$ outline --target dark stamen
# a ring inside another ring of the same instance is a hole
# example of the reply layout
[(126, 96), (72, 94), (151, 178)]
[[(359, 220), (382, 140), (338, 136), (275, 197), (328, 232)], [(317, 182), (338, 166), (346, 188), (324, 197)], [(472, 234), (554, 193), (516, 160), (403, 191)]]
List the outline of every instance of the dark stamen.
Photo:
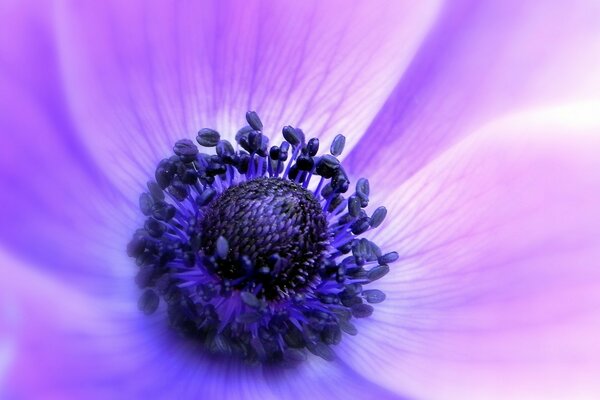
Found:
[(155, 172), (155, 181), (148, 182), (148, 191), (139, 197), (139, 208), (147, 218), (142, 229), (136, 230), (126, 250), (140, 268), (135, 281), (144, 290), (137, 305), (144, 314), (165, 312), (172, 326), (185, 335), (203, 343), (209, 353), (239, 357), (249, 362), (272, 362), (297, 363), (307, 358), (305, 350), (327, 360), (334, 360), (333, 347), (343, 339), (342, 332), (351, 335), (358, 334), (351, 318), (366, 318), (375, 311), (372, 305), (385, 301), (385, 293), (375, 289), (363, 290), (363, 286), (381, 278), (389, 272), (389, 264), (400, 258), (397, 252), (382, 253), (378, 246), (360, 235), (381, 225), (387, 213), (384, 207), (377, 208), (370, 217), (364, 209), (369, 203), (370, 184), (365, 178), (358, 179), (355, 192), (345, 196), (350, 187), (350, 178), (337, 158), (345, 147), (345, 136), (337, 135), (330, 146), (330, 154), (318, 156), (319, 140), (313, 137), (307, 141), (303, 130), (290, 126), (283, 127), (284, 142), (270, 146), (257, 113), (250, 110), (246, 115), (247, 124), (235, 135), (238, 151), (215, 130), (205, 128), (198, 131), (197, 142), (203, 147), (216, 147), (216, 155), (201, 153), (191, 140), (184, 139), (174, 143), (174, 156), (160, 161)]

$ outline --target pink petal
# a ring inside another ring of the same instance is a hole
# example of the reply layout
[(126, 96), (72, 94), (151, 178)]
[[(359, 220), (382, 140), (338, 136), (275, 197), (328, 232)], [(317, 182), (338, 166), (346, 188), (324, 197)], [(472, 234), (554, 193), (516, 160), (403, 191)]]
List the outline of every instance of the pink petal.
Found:
[(348, 364), (375, 382), (420, 398), (577, 398), (600, 393), (600, 345), (597, 337), (600, 332), (600, 162), (600, 132), (599, 103), (534, 110), (496, 120), (449, 149), (387, 197), (390, 219), (379, 237), (386, 249), (396, 249), (400, 254), (400, 261), (393, 265), (389, 279), (381, 279), (379, 286), (389, 297), (374, 315), (374, 320), (362, 321), (357, 338), (342, 342), (340, 353)]
[(258, 399), (285, 398), (291, 395), (298, 399), (367, 398), (372, 395), (387, 399), (398, 398), (394, 394), (364, 379), (342, 364), (329, 362), (313, 357), (297, 368), (285, 369), (270, 369), (224, 360), (207, 358), (201, 349), (184, 340), (166, 327), (164, 314), (149, 318), (136, 311), (135, 301), (122, 296), (118, 300), (93, 296), (45, 276), (0, 249), (0, 260), (5, 278), (0, 283), (2, 306), (0, 310), (0, 351), (4, 351), (8, 359), (0, 361), (3, 384), (0, 394), (9, 398), (34, 398), (55, 399), (78, 398), (92, 399), (113, 398), (162, 398), (195, 399), (199, 398)]
[(73, 126), (61, 87), (55, 49), (46, 17), (50, 10), (42, 5), (20, 2), (13, 4), (7, 4), (0, 16), (0, 85), (0, 109), (0, 130), (3, 136), (0, 151), (0, 243), (24, 258), (38, 264), (47, 272), (60, 272), (69, 282), (95, 281), (87, 287), (97, 289), (103, 286), (99, 283), (116, 266), (107, 261), (106, 255), (116, 248), (122, 253), (127, 239), (119, 234), (119, 229), (126, 225), (128, 237), (135, 220), (136, 197), (125, 199), (107, 179), (81, 143)]
[(375, 6), (369, 1), (346, 2), (313, 0), (300, 2), (256, 1), (209, 1), (165, 6), (153, 6), (143, 2), (103, 2), (92, 5), (60, 8), (57, 22), (64, 76), (77, 125), (89, 149), (115, 182), (126, 189), (153, 170), (157, 161), (169, 153), (174, 141), (183, 137), (193, 138), (200, 127), (214, 127), (230, 139), (244, 123), (244, 113), (250, 109), (258, 110), (269, 136), (276, 137), (284, 124), (295, 124), (326, 143), (341, 130), (349, 134), (349, 147), (358, 140), (393, 89), (416, 50), (436, 14), (438, 1), (388, 1)]
[(503, 114), (527, 108), (598, 98), (600, 89), (600, 35), (600, 3), (590, 0), (539, 2), (505, 1), (451, 1), (441, 14), (440, 19), (381, 111), (370, 126), (361, 143), (348, 158), (352, 170), (375, 181), (384, 179), (398, 185), (418, 171), (438, 154), (489, 120)]

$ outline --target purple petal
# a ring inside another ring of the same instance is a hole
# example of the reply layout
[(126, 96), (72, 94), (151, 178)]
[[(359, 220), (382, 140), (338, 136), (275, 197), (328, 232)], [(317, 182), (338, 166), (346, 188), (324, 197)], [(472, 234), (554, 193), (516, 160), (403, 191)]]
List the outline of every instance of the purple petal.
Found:
[(460, 1), (450, 2), (398, 85), (363, 137), (360, 146), (346, 158), (353, 170), (374, 180), (384, 180), (397, 186), (458, 140), (488, 121), (500, 115), (532, 107), (582, 99), (597, 98), (600, 91), (600, 41), (600, 4), (594, 0), (545, 2), (542, 6), (535, 2), (507, 1)]
[[(20, 3), (0, 16), (1, 27), (13, 33), (9, 36), (1, 35), (0, 50), (0, 108), (0, 127), (3, 137), (0, 153), (0, 182), (2, 194), (0, 198), (0, 240), (3, 246), (40, 265), (47, 271), (61, 271), (67, 280), (89, 280), (106, 275), (113, 266), (104, 259), (97, 263), (99, 255), (106, 256), (109, 247), (124, 246), (116, 233), (133, 211), (135, 199), (124, 199), (108, 181), (103, 171), (99, 170), (78, 138), (72, 123), (61, 87), (55, 48), (51, 40), (51, 28), (43, 17), (50, 11), (38, 6), (27, 8)], [(111, 237), (112, 243), (102, 239)], [(100, 287), (98, 281), (92, 287)]]
[(150, 172), (158, 160), (166, 155), (176, 139), (194, 136), (200, 127), (213, 127), (230, 139), (243, 124), (246, 110), (256, 110), (262, 118), (267, 136), (276, 137), (282, 126), (288, 124), (299, 125), (310, 135), (320, 136), (324, 144), (341, 130), (349, 134), (349, 148), (364, 131), (398, 81), (421, 41), (437, 11), (438, 1), (389, 1), (374, 7), (370, 1), (353, 2), (351, 8), (343, 1), (314, 1), (297, 2), (259, 1), (209, 1), (155, 7), (144, 2), (99, 3), (60, 8), (57, 26), (64, 76), (77, 125), (87, 146), (115, 182), (126, 188)]
[(261, 399), (294, 397), (300, 399), (371, 398), (400, 399), (397, 395), (367, 381), (342, 364), (328, 362), (312, 357), (297, 368), (285, 369), (268, 369), (224, 360), (208, 359), (201, 350), (168, 330), (162, 316), (151, 319), (135, 311), (135, 300), (112, 301), (82, 293), (49, 278), (0, 251), (0, 261), (11, 280), (1, 280), (0, 287), (4, 306), (0, 315), (0, 327), (3, 335), (0, 339), (0, 350), (9, 345), (9, 356), (4, 385), (1, 394), (11, 398), (172, 398), (189, 399), (206, 398)]
[(600, 211), (600, 122), (597, 102), (537, 110), (497, 120), (452, 147), (387, 197), (390, 217), (379, 238), (384, 248), (397, 250), (401, 256), (386, 279), (376, 282), (388, 297), (370, 321), (361, 321), (358, 336), (341, 344), (341, 357), (362, 374), (385, 386), (422, 398), (549, 398), (592, 397), (599, 392), (600, 348), (597, 338), (600, 327)]

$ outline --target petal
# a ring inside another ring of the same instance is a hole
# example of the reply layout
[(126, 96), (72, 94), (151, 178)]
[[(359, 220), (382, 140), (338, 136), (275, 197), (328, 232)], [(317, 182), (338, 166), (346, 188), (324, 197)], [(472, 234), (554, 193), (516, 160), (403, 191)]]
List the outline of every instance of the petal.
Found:
[(321, 136), (324, 143), (340, 130), (348, 132), (350, 147), (364, 131), (399, 79), (436, 14), (439, 1), (387, 1), (374, 8), (369, 0), (353, 2), (351, 8), (343, 1), (313, 1), (300, 2), (248, 1), (241, 5), (235, 1), (208, 1), (165, 6), (150, 5), (145, 2), (105, 2), (58, 9), (57, 27), (65, 83), (69, 91), (69, 102), (84, 140), (90, 151), (121, 187), (127, 188), (151, 171), (158, 160), (168, 154), (175, 140), (185, 137), (194, 137), (200, 127), (214, 127), (230, 139), (244, 123), (244, 113), (253, 108), (261, 115), (268, 135), (274, 137), (284, 124), (299, 125), (311, 135)]
[(375, 181), (385, 179), (397, 186), (458, 140), (496, 116), (529, 108), (599, 98), (600, 88), (600, 75), (596, 73), (600, 68), (600, 25), (596, 23), (600, 14), (600, 2), (587, 0), (546, 2), (541, 5), (535, 2), (507, 1), (451, 1), (441, 14), (439, 22), (428, 37), (400, 82), (347, 161), (352, 170)]
[[(0, 150), (0, 242), (27, 259), (40, 264), (48, 271), (60, 270), (69, 279), (92, 279), (114, 267), (106, 262), (96, 263), (93, 255), (106, 253), (106, 242), (100, 242), (101, 235), (113, 235), (129, 211), (134, 211), (131, 200), (125, 201), (97, 167), (78, 137), (72, 123), (61, 87), (55, 48), (49, 37), (51, 31), (45, 15), (49, 12), (43, 5), (20, 2), (7, 5), (0, 17), (0, 25), (4, 30), (0, 36), (0, 103), (0, 129), (3, 135)], [(119, 246), (115, 240), (110, 246)]]
[(356, 339), (342, 342), (340, 356), (360, 373), (387, 387), (421, 398), (567, 398), (592, 397), (600, 391), (600, 346), (597, 339), (600, 328), (600, 212), (600, 134), (599, 102), (541, 109), (496, 120), (454, 146), (388, 196), (390, 221), (379, 237), (383, 247), (401, 253), (400, 261), (393, 266), (389, 279), (382, 279), (378, 287), (389, 295), (371, 321), (363, 321)]
[(0, 261), (8, 278), (0, 281), (0, 292), (7, 311), (0, 314), (0, 349), (7, 348), (9, 357), (3, 394), (11, 398), (168, 398), (195, 399), (199, 398), (264, 399), (292, 397), (302, 399), (358, 398), (399, 398), (394, 394), (367, 381), (339, 363), (329, 363), (319, 359), (311, 359), (296, 369), (272, 370), (234, 362), (207, 358), (200, 350), (168, 331), (163, 316), (148, 318), (135, 311), (135, 304), (123, 298), (120, 302), (110, 301), (79, 292), (37, 272), (0, 249)]

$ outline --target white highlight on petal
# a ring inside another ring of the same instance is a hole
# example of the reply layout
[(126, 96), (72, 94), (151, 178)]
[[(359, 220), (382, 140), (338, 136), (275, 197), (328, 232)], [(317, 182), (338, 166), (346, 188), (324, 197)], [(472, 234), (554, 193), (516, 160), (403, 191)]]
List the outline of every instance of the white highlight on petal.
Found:
[(389, 296), (369, 321), (360, 321), (358, 337), (342, 341), (340, 352), (344, 360), (374, 381), (421, 398), (543, 398), (588, 397), (600, 390), (596, 377), (600, 371), (600, 347), (597, 337), (600, 330), (600, 209), (598, 201), (600, 195), (600, 103), (592, 102), (529, 110), (493, 121), (444, 153), (385, 199), (372, 200), (389, 206), (389, 218), (379, 238), (384, 249), (397, 250), (401, 258), (388, 277), (376, 283)]
[[(455, 143), (498, 116), (518, 112), (522, 110), (583, 101), (590, 99), (598, 101), (600, 96), (600, 42), (600, 3), (595, 0), (560, 0), (541, 3), (514, 0), (484, 1), (450, 1), (432, 31), (423, 44), (403, 78), (369, 128), (358, 151), (348, 159), (351, 169), (364, 174), (374, 181), (385, 179), (399, 185)], [(389, 179), (390, 169), (394, 170), (393, 178)]]
[(138, 181), (152, 172), (159, 159), (167, 156), (175, 140), (185, 137), (193, 138), (201, 127), (216, 128), (229, 140), (244, 123), (244, 115), (247, 110), (256, 110), (263, 121), (267, 135), (280, 141), (281, 126), (288, 124), (299, 126), (309, 135), (319, 136), (324, 146), (340, 131), (348, 136), (348, 150), (356, 143), (397, 83), (437, 15), (440, 0), (415, 1), (382, 1), (375, 7), (371, 1), (355, 1), (350, 8), (345, 1), (261, 2), (202, 2), (153, 7), (144, 2), (103, 2), (93, 6), (58, 7), (56, 28), (61, 51), (60, 57), (70, 104), (83, 140), (97, 161), (126, 192)]
[[(0, 296), (0, 396), (8, 396), (5, 390), (10, 365), (14, 362), (16, 342), (15, 335), (11, 328), (15, 325), (14, 304), (9, 300), (7, 295), (5, 293)], [(0, 258), (0, 262), (5, 261)]]

